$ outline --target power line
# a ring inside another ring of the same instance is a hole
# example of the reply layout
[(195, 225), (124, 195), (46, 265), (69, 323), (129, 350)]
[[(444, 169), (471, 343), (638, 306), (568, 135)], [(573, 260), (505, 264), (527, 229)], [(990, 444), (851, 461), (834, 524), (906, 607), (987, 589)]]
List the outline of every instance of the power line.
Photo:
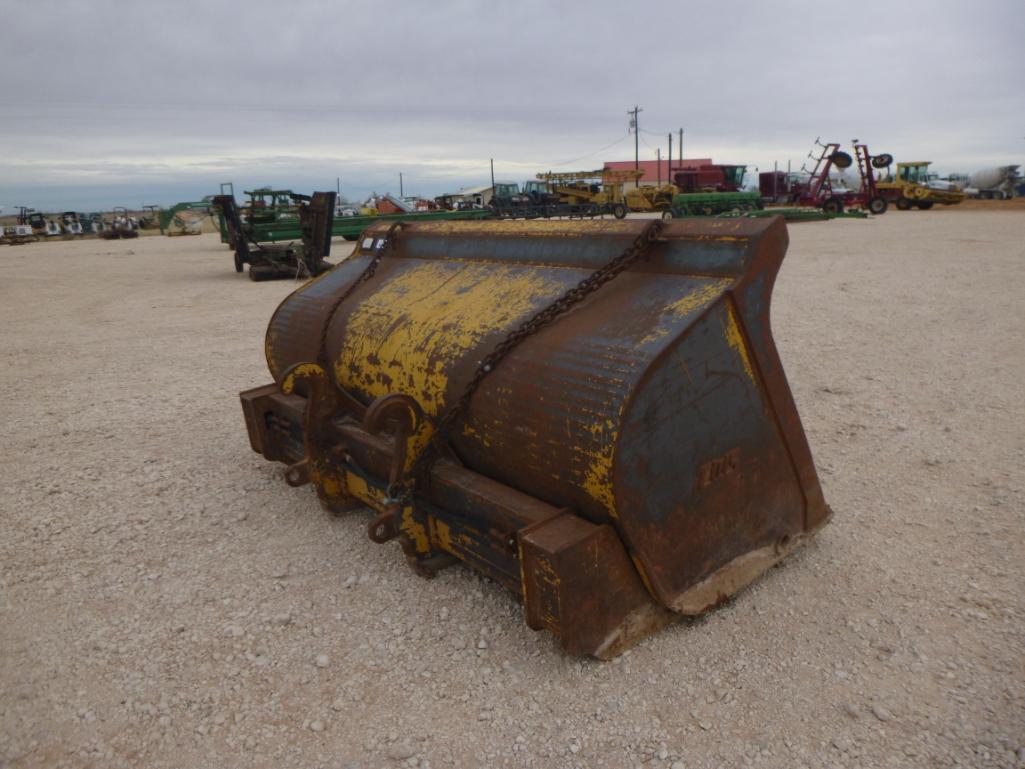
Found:
[(580, 161), (594, 156), (611, 148), (620, 143), (629, 136), (629, 130), (613, 142), (605, 146), (586, 155), (562, 162), (551, 164), (551, 167), (558, 167), (576, 163)]

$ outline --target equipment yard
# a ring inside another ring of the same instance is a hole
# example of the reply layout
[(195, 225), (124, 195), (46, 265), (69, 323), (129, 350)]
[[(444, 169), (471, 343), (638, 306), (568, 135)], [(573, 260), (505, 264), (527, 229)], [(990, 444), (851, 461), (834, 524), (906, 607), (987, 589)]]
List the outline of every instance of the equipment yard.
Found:
[[(1025, 356), (1023, 211), (963, 205), (872, 218), (795, 224), (773, 296), (773, 331), (833, 519), (788, 558), (718, 609), (668, 626), (610, 662), (566, 654), (552, 634), (528, 629), (516, 594), (458, 564), (425, 581), (408, 569), (397, 544), (378, 545), (366, 538), (370, 512), (328, 515), (311, 489), (282, 483), (282, 469), (249, 446), (238, 393), (268, 380), (263, 338), (273, 311), (298, 283), (253, 282), (232, 270), (231, 253), (214, 233), (185, 238), (55, 241), (0, 248), (4, 449), (0, 554), (0, 768), (57, 767), (360, 767), (686, 767), (864, 767), (1025, 767)], [(329, 259), (337, 263), (355, 244), (336, 239)]]

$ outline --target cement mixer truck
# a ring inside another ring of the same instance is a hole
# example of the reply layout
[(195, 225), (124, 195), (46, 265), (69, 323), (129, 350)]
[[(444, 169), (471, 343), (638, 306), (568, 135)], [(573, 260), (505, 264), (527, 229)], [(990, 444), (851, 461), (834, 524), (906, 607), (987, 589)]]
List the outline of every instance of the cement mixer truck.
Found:
[(1021, 179), (1018, 173), (1019, 165), (1008, 165), (983, 169), (972, 174), (969, 178), (967, 186), (963, 190), (969, 197), (985, 199), (1006, 199), (1014, 196), (1016, 184)]

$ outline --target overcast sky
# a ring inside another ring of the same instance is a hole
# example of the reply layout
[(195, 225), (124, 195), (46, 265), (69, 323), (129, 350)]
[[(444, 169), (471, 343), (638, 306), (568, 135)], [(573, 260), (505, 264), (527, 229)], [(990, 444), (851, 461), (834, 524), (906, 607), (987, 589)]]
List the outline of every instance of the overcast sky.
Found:
[(455, 2), (221, 1), (192, 2), (0, 0), (0, 68), (6, 80), (0, 111), (0, 206), (91, 210), (198, 199), (230, 180), (238, 191), (267, 183), (303, 191), (334, 188), (336, 176), (349, 199), (398, 189), (398, 173), (404, 173), (405, 192), (430, 195), (488, 182), (491, 156), (498, 180), (523, 181), (542, 169), (577, 170), (634, 157), (626, 110), (640, 105), (640, 155), (647, 160), (682, 126), (685, 156), (771, 169), (774, 161), (802, 165), (816, 137), (848, 144), (853, 137), (905, 160), (933, 160), (940, 171), (970, 171), (1025, 159), (1025, 2), (1021, 0), (862, 2), (696, 1)]

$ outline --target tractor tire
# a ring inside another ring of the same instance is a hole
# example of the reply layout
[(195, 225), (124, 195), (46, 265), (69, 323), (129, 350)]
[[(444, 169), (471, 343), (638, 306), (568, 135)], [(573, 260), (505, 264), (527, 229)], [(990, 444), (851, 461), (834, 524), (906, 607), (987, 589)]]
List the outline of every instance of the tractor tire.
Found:
[(907, 211), (911, 209), (911, 204), (909, 200), (903, 197), (902, 197), (896, 201), (896, 209), (903, 211)]
[(885, 213), (888, 208), (888, 202), (885, 198), (879, 197), (873, 197), (868, 202), (867, 207), (870, 212), (875, 215), (880, 215)]
[(275, 270), (273, 265), (268, 264), (252, 265), (251, 263), (249, 273), (250, 279), (255, 282), (259, 282), (273, 279), (275, 276)]
[(934, 201), (923, 201), (916, 204), (919, 209), (924, 210), (928, 210), (932, 208), (934, 204)]
[(892, 155), (885, 153), (872, 157), (871, 162), (872, 167), (876, 169), (880, 169), (888, 167), (893, 163), (893, 159)]
[(671, 210), (666, 210), (662, 212), (661, 217), (662, 221), (671, 221), (674, 217), (674, 212)]
[(237, 250), (234, 254), (234, 265), (236, 273), (242, 273), (244, 270), (244, 263), (241, 258)]
[(612, 212), (613, 216), (617, 219), (624, 219), (627, 214), (627, 209), (625, 205), (620, 203), (621, 204), (615, 204), (612, 208)]
[(358, 240), (358, 236), (356, 235), (344, 235), (343, 238), (347, 241), (354, 241)]
[(827, 213), (841, 214), (844, 209), (843, 201), (839, 198), (834, 196), (826, 199), (822, 204), (822, 210)]
[(852, 156), (845, 152), (837, 151), (830, 156), (830, 159), (835, 166), (840, 169), (845, 169), (851, 166), (853, 162)]

